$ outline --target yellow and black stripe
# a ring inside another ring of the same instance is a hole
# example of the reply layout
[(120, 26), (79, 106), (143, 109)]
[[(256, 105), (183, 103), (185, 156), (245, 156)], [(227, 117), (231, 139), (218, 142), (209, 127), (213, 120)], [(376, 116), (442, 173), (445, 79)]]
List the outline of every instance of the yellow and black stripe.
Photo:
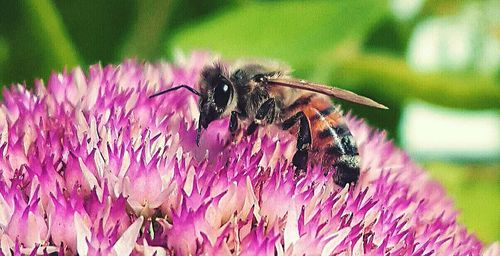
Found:
[[(335, 167), (336, 171), (334, 175), (334, 179), (336, 183), (342, 186), (348, 183), (355, 183), (359, 177), (359, 168), (360, 162), (359, 155), (356, 143), (345, 122), (342, 114), (338, 108), (333, 105), (329, 98), (316, 94), (306, 94), (298, 99), (286, 109), (285, 114), (291, 116), (299, 112), (303, 112), (308, 120), (311, 133), (312, 144), (310, 149), (315, 157), (318, 157), (322, 159), (311, 159), (316, 162), (320, 162), (327, 168)], [(295, 133), (297, 131), (292, 129), (291, 132)]]

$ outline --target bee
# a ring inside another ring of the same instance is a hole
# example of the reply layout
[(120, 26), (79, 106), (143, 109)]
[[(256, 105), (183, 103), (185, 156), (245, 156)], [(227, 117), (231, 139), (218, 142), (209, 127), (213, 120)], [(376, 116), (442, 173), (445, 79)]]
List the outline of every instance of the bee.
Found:
[(186, 85), (180, 85), (149, 96), (154, 97), (179, 89), (186, 89), (199, 96), (199, 116), (196, 143), (199, 144), (202, 129), (206, 129), (210, 123), (216, 120), (229, 117), (229, 130), (233, 137), (243, 130), (243, 123), (246, 127), (246, 135), (251, 135), (259, 126), (276, 125), (282, 129), (287, 130), (297, 137), (296, 150), (292, 162), (296, 169), (296, 176), (307, 169), (309, 157), (315, 163), (322, 164), (326, 174), (331, 171), (335, 171), (332, 176), (336, 184), (343, 187), (347, 184), (355, 184), (358, 180), (360, 172), (360, 158), (355, 140), (349, 129), (339, 108), (331, 102), (331, 97), (382, 109), (388, 108), (370, 99), (346, 90), (325, 85), (294, 78), (290, 75), (290, 71), (274, 63), (261, 63), (243, 62), (230, 67), (220, 63), (208, 65), (203, 68), (199, 82), (199, 91)]

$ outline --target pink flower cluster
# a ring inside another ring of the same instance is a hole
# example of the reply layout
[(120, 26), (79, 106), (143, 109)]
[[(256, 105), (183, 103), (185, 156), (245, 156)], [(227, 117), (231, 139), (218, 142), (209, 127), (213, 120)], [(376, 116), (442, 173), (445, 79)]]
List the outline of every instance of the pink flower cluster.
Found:
[[(179, 84), (195, 85), (202, 67), (212, 59), (208, 54), (195, 53), (189, 57), (179, 58), (176, 63), (142, 63), (126, 61), (116, 66), (90, 66), (87, 76), (80, 68), (50, 76), (46, 86), (41, 80), (36, 82), (32, 92), (23, 85), (17, 85), (3, 92), (3, 102), (0, 107), (0, 252), (5, 255), (57, 253), (73, 255), (201, 255), (479, 255), (483, 249), (481, 243), (456, 221), (456, 211), (441, 187), (390, 142), (386, 141), (384, 134), (373, 130), (361, 121), (350, 116), (348, 123), (359, 145), (362, 162), (362, 172), (359, 184), (354, 187), (337, 188), (330, 175), (325, 177), (319, 166), (309, 170), (306, 176), (295, 180), (290, 160), (295, 150), (295, 140), (290, 134), (271, 127), (262, 128), (254, 135), (243, 139), (241, 143), (227, 145), (227, 120), (215, 121), (203, 134), (199, 148), (195, 142), (197, 110), (197, 98), (183, 90), (152, 99), (147, 97), (155, 92)], [(488, 250), (492, 255), (500, 250), (497, 245)]]

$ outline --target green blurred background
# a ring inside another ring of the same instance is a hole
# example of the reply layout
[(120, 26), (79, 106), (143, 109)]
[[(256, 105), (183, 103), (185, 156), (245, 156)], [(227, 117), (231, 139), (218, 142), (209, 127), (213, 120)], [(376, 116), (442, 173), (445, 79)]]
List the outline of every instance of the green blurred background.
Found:
[(251, 57), (276, 58), (292, 64), (296, 76), (349, 89), (378, 100), (391, 108), (387, 112), (348, 104), (343, 105), (373, 125), (388, 131), (389, 136), (405, 149), (438, 180), (443, 183), (461, 211), (460, 220), (485, 243), (500, 239), (500, 19), (500, 5), (499, 1), (411, 0), (286, 1), (229, 1), (225, 0), (193, 1), (120, 0), (102, 1), (27, 0), (19, 1), (2, 0), (0, 11), (0, 84), (5, 85), (21, 82), (31, 85), (36, 77), (46, 79), (52, 70), (58, 71), (80, 65), (117, 63), (131, 57), (149, 60), (171, 59), (176, 50), (206, 49), (219, 53), (228, 58)]

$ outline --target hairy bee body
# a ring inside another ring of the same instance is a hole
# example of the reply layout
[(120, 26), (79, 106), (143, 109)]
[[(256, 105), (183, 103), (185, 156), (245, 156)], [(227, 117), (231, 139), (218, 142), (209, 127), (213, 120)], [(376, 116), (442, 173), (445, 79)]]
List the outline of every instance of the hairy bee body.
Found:
[[(234, 110), (238, 113), (238, 119), (250, 124), (246, 133), (251, 134), (260, 125), (268, 125), (273, 124), (288, 130), (306, 145), (300, 145), (304, 150), (299, 148), (293, 160), (293, 164), (300, 170), (305, 170), (308, 163), (322, 164), (325, 169), (325, 174), (331, 171), (336, 170), (333, 176), (336, 183), (342, 186), (348, 183), (357, 182), (359, 175), (359, 157), (357, 147), (339, 108), (333, 105), (329, 97), (321, 94), (282, 86), (274, 86), (268, 87), (265, 81), (275, 78), (288, 78), (288, 71), (272, 69), (259, 64), (249, 64), (235, 69), (229, 76), (237, 94), (237, 103)], [(211, 81), (215, 75), (219, 75), (224, 73), (223, 67), (208, 67), (203, 73), (202, 82), (202, 88), (206, 88), (203, 82)], [(274, 103), (263, 116), (259, 117), (259, 110), (266, 111), (261, 108), (272, 98)], [(294, 122), (290, 122), (297, 113), (303, 113), (307, 123), (301, 124), (299, 119)], [(310, 130), (304, 135), (299, 134), (301, 128)]]
[[(346, 123), (339, 107), (332, 104), (330, 98), (320, 94), (283, 87), (281, 87), (277, 90), (267, 92), (269, 93), (260, 92), (252, 97), (247, 98), (248, 102), (241, 104), (239, 110), (247, 115), (240, 116), (240, 118), (252, 124), (258, 123), (260, 125), (275, 125), (283, 128), (285, 122), (298, 113), (304, 113), (309, 127), (311, 141), (307, 149), (307, 156), (301, 157), (295, 155), (293, 164), (301, 170), (306, 170), (308, 162), (312, 164), (321, 164), (325, 170), (325, 174), (335, 169), (337, 171), (333, 175), (335, 182), (341, 186), (358, 180), (360, 170), (359, 169), (360, 160), (356, 143)], [(275, 99), (276, 105), (273, 116), (268, 116), (268, 120), (259, 120), (255, 118), (258, 111), (258, 107), (271, 98)], [(300, 140), (300, 122), (287, 129), (289, 132)], [(251, 124), (247, 129), (247, 134), (252, 133), (254, 128)]]
[(229, 128), (232, 135), (241, 134), (243, 128), (249, 136), (260, 126), (275, 125), (297, 136), (296, 152), (291, 162), (297, 167), (297, 175), (307, 168), (309, 162), (324, 165), (325, 175), (332, 171), (335, 183), (341, 186), (348, 184), (355, 184), (358, 180), (360, 172), (360, 159), (355, 141), (345, 122), (341, 110), (331, 102), (330, 97), (334, 97), (353, 102), (379, 108), (387, 108), (372, 100), (342, 89), (296, 79), (291, 77), (287, 68), (273, 62), (262, 63), (241, 62), (228, 68), (220, 63), (206, 66), (202, 71), (200, 80), (198, 85), (199, 91), (187, 85), (180, 85), (152, 95), (153, 97), (182, 88), (186, 89), (199, 96), (199, 104), (200, 116), (198, 121), (197, 142), (200, 138), (202, 129), (206, 129), (211, 122), (218, 119), (230, 117)]
[(360, 161), (357, 146), (353, 137), (349, 129), (339, 108), (333, 105), (328, 97), (314, 93), (306, 93), (289, 106), (286, 113), (288, 118), (294, 114), (291, 113), (303, 112), (309, 121), (312, 142), (310, 150), (310, 157), (311, 163), (318, 164), (322, 164), (325, 169), (325, 174), (335, 168), (337, 172), (333, 173), (334, 181), (343, 187), (346, 183), (357, 182), (359, 175), (359, 169)]

